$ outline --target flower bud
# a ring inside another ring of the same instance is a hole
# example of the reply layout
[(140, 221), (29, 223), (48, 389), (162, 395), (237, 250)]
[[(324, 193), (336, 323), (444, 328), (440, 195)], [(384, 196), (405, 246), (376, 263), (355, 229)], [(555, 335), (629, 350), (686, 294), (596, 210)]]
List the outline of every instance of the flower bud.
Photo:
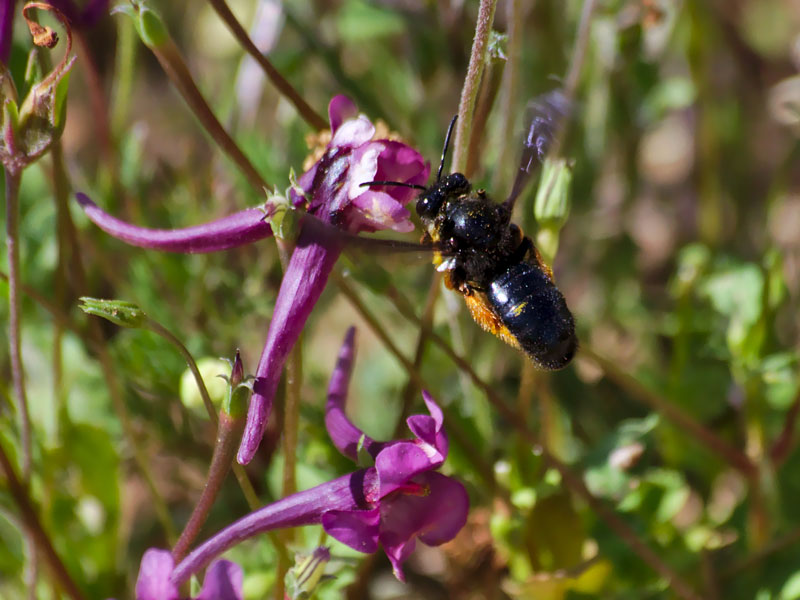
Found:
[(159, 15), (148, 7), (148, 6), (143, 0), (137, 0), (136, 2), (124, 3), (117, 6), (110, 12), (113, 14), (122, 13), (132, 18), (137, 32), (144, 44), (150, 48), (159, 47), (166, 43), (169, 39), (169, 35)]
[(293, 600), (299, 600), (311, 597), (320, 581), (325, 578), (324, 571), (331, 557), (329, 548), (320, 545), (310, 555), (297, 554), (295, 558), (295, 566), (287, 572), (285, 581), (287, 596)]
[(59, 37), (48, 27), (44, 27), (26, 17), (28, 10), (34, 8), (52, 11), (65, 27), (67, 39), (64, 57), (44, 79), (33, 84), (22, 104), (17, 104), (17, 95), (5, 66), (0, 73), (0, 101), (2, 105), (2, 115), (0, 119), (0, 160), (9, 171), (18, 173), (48, 150), (54, 141), (60, 138), (65, 122), (68, 73), (75, 61), (76, 56), (70, 56), (72, 42), (70, 26), (62, 14), (52, 6), (36, 3), (26, 5), (23, 9), (23, 15), (29, 23), (35, 44), (51, 48), (57, 43)]
[(536, 244), (546, 264), (551, 264), (558, 247), (560, 230), (566, 221), (569, 213), (570, 205), (570, 191), (572, 176), (571, 167), (565, 159), (558, 158), (554, 160), (546, 159), (543, 165), (541, 182), (537, 191), (534, 207), (534, 214), (539, 227), (536, 238)]
[(82, 304), (80, 308), (86, 313), (104, 318), (121, 327), (134, 328), (142, 328), (146, 327), (148, 320), (148, 316), (137, 304), (119, 300), (111, 300), (99, 299), (88, 297), (80, 297)]
[(225, 400), (223, 403), (223, 412), (233, 418), (237, 419), (246, 415), (247, 410), (252, 392), (252, 379), (245, 377), (243, 363), (240, 356), (240, 352), (237, 350), (234, 360), (231, 365), (231, 374), (228, 380), (228, 388)]

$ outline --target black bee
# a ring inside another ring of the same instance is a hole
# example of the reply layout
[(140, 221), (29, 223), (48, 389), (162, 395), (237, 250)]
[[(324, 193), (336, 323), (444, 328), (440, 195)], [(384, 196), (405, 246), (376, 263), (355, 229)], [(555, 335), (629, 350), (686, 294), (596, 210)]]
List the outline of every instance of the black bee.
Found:
[[(435, 252), (434, 263), (445, 275), (445, 286), (462, 294), (474, 320), (485, 329), (512, 346), (526, 353), (539, 368), (550, 370), (562, 369), (571, 361), (578, 347), (573, 318), (562, 294), (554, 284), (551, 270), (542, 260), (533, 243), (511, 219), (513, 206), (537, 164), (543, 160), (557, 136), (560, 125), (567, 111), (567, 101), (560, 92), (552, 92), (531, 105), (532, 116), (523, 148), (521, 164), (509, 197), (503, 204), (495, 203), (482, 189), (474, 190), (466, 176), (457, 172), (442, 176), (442, 171), (455, 119), (450, 123), (435, 183), (423, 190), (416, 202), (416, 210), (426, 230), (422, 242), (433, 245)], [(366, 185), (397, 185), (397, 182), (375, 181)]]

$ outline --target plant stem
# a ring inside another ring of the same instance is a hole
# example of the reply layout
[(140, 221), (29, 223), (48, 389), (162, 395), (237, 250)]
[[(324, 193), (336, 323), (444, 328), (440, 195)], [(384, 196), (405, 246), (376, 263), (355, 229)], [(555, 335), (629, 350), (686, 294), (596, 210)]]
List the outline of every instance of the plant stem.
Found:
[(30, 477), (32, 461), (32, 445), (30, 416), (25, 389), (25, 378), (22, 358), (21, 339), (20, 257), (19, 248), (19, 192), (21, 172), (15, 170), (5, 169), (6, 227), (6, 237), (8, 272), (9, 302), (9, 353), (12, 379), (19, 411), (22, 453), (22, 478), (26, 483)]
[(117, 19), (117, 41), (115, 57), (113, 88), (112, 94), (113, 102), (110, 123), (112, 134), (119, 136), (123, 129), (124, 124), (127, 117), (130, 104), (131, 93), (134, 74), (136, 51), (136, 30), (130, 19)]
[(157, 46), (152, 46), (151, 49), (169, 78), (175, 86), (206, 131), (219, 146), (234, 162), (244, 174), (253, 188), (259, 193), (263, 193), (264, 188), (269, 187), (267, 183), (223, 127), (214, 114), (195, 83), (190, 72), (173, 40), (169, 39)]
[(630, 394), (632, 398), (648, 406), (672, 422), (678, 427), (724, 459), (727, 463), (736, 468), (752, 481), (757, 477), (757, 469), (748, 456), (717, 436), (678, 407), (647, 388), (633, 377), (626, 373), (615, 364), (599, 355), (584, 344), (581, 348), (581, 353), (601, 368), (605, 375)]
[(466, 166), (474, 110), (483, 71), (485, 66), (488, 43), (495, 12), (497, 0), (481, 0), (477, 19), (475, 35), (471, 51), (469, 64), (462, 90), (459, 108), (451, 171), (463, 172)]
[(185, 527), (173, 549), (172, 555), (176, 565), (188, 554), (192, 543), (199, 533), (206, 521), (215, 500), (231, 467), (238, 445), (245, 422), (244, 418), (235, 419), (220, 411), (216, 441), (204, 489)]
[(257, 48), (245, 30), (233, 14), (224, 0), (208, 0), (220, 17), (226, 24), (240, 44), (254, 59), (261, 67), (270, 81), (295, 107), (302, 118), (313, 128), (319, 130), (325, 129), (329, 126), (326, 120), (310, 107), (295, 88), (280, 74), (266, 57)]
[(58, 555), (42, 525), (32, 501), (16, 473), (1, 443), (0, 445), (0, 463), (7, 482), (7, 488), (14, 502), (19, 509), (26, 530), (30, 532), (38, 548), (48, 564), (55, 578), (66, 594), (74, 600), (83, 600), (83, 596)]

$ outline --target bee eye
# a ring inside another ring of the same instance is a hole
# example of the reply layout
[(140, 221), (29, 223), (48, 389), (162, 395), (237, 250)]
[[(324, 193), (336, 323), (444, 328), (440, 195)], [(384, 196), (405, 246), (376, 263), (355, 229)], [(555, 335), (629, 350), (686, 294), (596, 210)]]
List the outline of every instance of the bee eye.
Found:
[(443, 196), (437, 189), (426, 194), (423, 194), (418, 200), (416, 206), (416, 211), (420, 218), (434, 218), (438, 213), (443, 201)]

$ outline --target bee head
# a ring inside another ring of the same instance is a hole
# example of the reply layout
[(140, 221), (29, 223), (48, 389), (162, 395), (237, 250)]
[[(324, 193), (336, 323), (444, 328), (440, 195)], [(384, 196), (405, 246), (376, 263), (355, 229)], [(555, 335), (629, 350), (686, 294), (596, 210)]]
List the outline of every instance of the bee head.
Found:
[(457, 197), (467, 193), (471, 190), (471, 185), (466, 176), (460, 173), (452, 173), (439, 180), (418, 197), (416, 208), (417, 212), (421, 219), (432, 219), (438, 214), (444, 202), (451, 197)]

